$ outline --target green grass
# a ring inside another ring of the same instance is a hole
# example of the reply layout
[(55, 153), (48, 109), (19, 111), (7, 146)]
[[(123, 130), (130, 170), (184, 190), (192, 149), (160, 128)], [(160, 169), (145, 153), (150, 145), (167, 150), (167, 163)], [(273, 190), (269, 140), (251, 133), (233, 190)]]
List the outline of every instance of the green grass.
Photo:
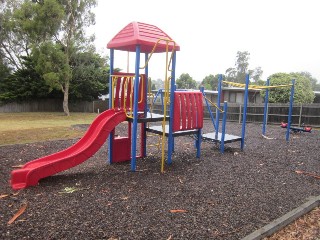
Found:
[(96, 113), (71, 113), (71, 116), (66, 116), (62, 113), (37, 112), (27, 113), (0, 113), (0, 145), (16, 144), (61, 139), (66, 139), (75, 138), (83, 136), (84, 132), (73, 128), (70, 126), (77, 124), (91, 124), (93, 120), (97, 115)]

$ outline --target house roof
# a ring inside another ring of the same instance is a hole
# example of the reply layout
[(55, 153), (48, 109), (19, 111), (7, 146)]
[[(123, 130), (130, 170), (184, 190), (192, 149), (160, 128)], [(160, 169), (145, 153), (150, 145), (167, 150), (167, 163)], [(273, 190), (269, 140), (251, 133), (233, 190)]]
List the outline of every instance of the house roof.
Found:
[[(118, 33), (115, 36), (107, 45), (107, 48), (132, 52), (136, 52), (136, 45), (140, 45), (140, 51), (143, 53), (151, 53), (153, 49), (157, 42), (158, 42), (157, 46), (154, 52), (167, 52), (166, 48), (167, 44), (166, 41), (162, 40), (159, 41), (159, 39), (165, 39), (174, 40), (163, 31), (157, 27), (153, 25), (148, 24), (139, 22), (131, 22)], [(180, 51), (180, 46), (170, 41), (168, 44), (168, 51), (172, 51), (174, 47), (176, 51)]]

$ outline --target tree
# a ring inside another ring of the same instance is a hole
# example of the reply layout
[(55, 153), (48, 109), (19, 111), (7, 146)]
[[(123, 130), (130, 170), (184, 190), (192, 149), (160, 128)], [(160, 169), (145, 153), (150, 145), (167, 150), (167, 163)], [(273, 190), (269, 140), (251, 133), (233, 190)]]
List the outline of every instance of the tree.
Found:
[[(309, 79), (300, 73), (275, 73), (269, 77), (271, 86), (278, 85), (286, 85), (291, 84), (291, 80), (295, 78), (295, 82), (294, 103), (312, 103), (315, 97), (311, 87), (311, 83)], [(269, 91), (269, 103), (287, 103), (290, 101), (290, 97), (291, 87), (286, 87), (284, 88), (275, 88)], [(265, 91), (261, 91), (261, 95), (264, 97), (265, 95)]]
[(35, 68), (43, 77), (51, 89), (58, 89), (63, 92), (63, 108), (66, 115), (70, 115), (68, 106), (70, 86), (72, 79), (72, 74), (71, 61), (78, 51), (90, 48), (93, 38), (86, 38), (84, 29), (94, 23), (94, 15), (91, 11), (91, 7), (96, 6), (96, 0), (39, 0), (31, 2), (27, 1), (22, 4), (20, 8), (16, 10), (14, 14), (16, 23), (22, 29), (28, 33), (28, 37), (32, 40), (32, 56), (36, 66)]
[[(49, 95), (49, 86), (45, 82), (43, 78), (35, 71), (33, 63), (31, 59), (27, 57), (23, 57), (23, 68), (17, 70), (12, 74), (7, 76), (6, 78), (0, 79), (0, 101), (8, 102), (13, 101), (21, 101), (46, 97)], [(57, 92), (52, 92), (51, 98)]]
[(74, 54), (71, 60), (72, 75), (72, 79), (70, 87), (70, 97), (73, 99), (91, 100), (96, 99), (99, 95), (108, 93), (109, 66), (107, 63), (109, 57), (102, 57), (98, 54), (92, 51), (84, 52)]
[(228, 68), (226, 71), (226, 77), (227, 81), (229, 81), (241, 83), (245, 83), (245, 75), (248, 73), (253, 81), (256, 82), (259, 80), (263, 72), (261, 68), (261, 67), (256, 68), (252, 70), (248, 69), (249, 65), (250, 53), (246, 51), (242, 52), (238, 51), (237, 54), (236, 58), (235, 67), (233, 68)]
[(182, 89), (196, 89), (197, 87), (197, 83), (188, 73), (184, 73), (180, 75), (180, 77), (176, 80), (177, 88)]
[(218, 74), (214, 75), (210, 74), (211, 75), (206, 76), (201, 83), (201, 85), (205, 87), (205, 89), (210, 90), (217, 90), (218, 86), (218, 79), (219, 75)]
[(30, 49), (28, 46), (28, 38), (25, 32), (20, 28), (18, 24), (13, 21), (14, 9), (18, 9), (22, 4), (22, 0), (8, 0), (2, 2), (2, 5), (0, 5), (0, 33), (1, 31), (0, 38), (0, 58), (5, 60), (7, 62), (8, 66), (14, 69), (20, 69), (22, 66), (22, 61), (21, 56), (28, 56)]
[(312, 76), (311, 73), (307, 72), (300, 72), (301, 75), (304, 76), (310, 80), (313, 92), (314, 91), (320, 91), (320, 83), (317, 82), (317, 79)]

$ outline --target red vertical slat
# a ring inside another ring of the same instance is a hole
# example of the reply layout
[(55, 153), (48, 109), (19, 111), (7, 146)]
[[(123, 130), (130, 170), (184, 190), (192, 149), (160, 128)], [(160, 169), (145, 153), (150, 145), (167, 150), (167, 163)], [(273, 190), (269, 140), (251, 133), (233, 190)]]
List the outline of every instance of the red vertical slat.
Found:
[(180, 130), (181, 124), (181, 97), (179, 93), (177, 92), (175, 92), (174, 101), (174, 115), (173, 128), (173, 132), (178, 131)]
[(116, 89), (112, 89), (115, 91), (114, 96), (115, 96), (114, 99), (114, 107), (115, 109), (120, 108), (119, 101), (119, 93), (120, 89), (121, 77), (117, 77), (116, 80), (117, 81), (116, 84)]
[(179, 129), (183, 130), (186, 129), (186, 110), (187, 112), (186, 106), (186, 102), (185, 95), (183, 94), (179, 95), (181, 96), (181, 128)]

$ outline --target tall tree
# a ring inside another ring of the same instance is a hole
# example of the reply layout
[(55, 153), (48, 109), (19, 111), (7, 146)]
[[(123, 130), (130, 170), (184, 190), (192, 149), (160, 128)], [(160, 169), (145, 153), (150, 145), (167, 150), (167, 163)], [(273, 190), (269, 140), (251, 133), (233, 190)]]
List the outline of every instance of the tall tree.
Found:
[(313, 91), (320, 91), (320, 83), (318, 83), (317, 79), (312, 76), (311, 73), (307, 72), (301, 72), (297, 73), (302, 75), (303, 76), (304, 76), (310, 80), (311, 86)]
[(94, 38), (85, 36), (85, 28), (95, 23), (95, 18), (90, 9), (96, 5), (96, 0), (35, 0), (31, 2), (27, 1), (22, 4), (20, 9), (16, 10), (15, 15), (16, 23), (26, 32), (34, 44), (32, 46), (32, 55), (36, 65), (36, 69), (43, 77), (51, 89), (58, 89), (63, 92), (63, 108), (66, 115), (70, 115), (68, 106), (70, 86), (72, 79), (72, 73), (71, 62), (73, 57), (79, 51), (92, 47), (91, 44)]
[[(271, 86), (278, 85), (284, 85), (291, 84), (291, 80), (295, 78), (295, 82), (294, 103), (312, 103), (315, 97), (311, 87), (311, 83), (309, 79), (300, 73), (275, 73), (269, 77)], [(291, 88), (287, 87), (285, 88), (275, 88), (269, 91), (269, 103), (288, 103), (290, 100), (290, 94)], [(261, 94), (264, 98), (265, 94), (265, 91), (261, 91)]]
[(206, 76), (201, 83), (205, 88), (205, 89), (210, 90), (217, 90), (218, 86), (218, 78), (219, 74), (214, 75), (210, 74), (211, 75)]
[(249, 65), (250, 53), (246, 51), (242, 52), (238, 50), (236, 57), (235, 67), (228, 68), (226, 71), (226, 77), (227, 81), (229, 81), (243, 83), (245, 82), (245, 76), (248, 72), (250, 75), (251, 82), (252, 81), (256, 82), (261, 79), (260, 78), (263, 72), (261, 68), (261, 67), (256, 68), (252, 70), (249, 69)]
[(98, 54), (92, 51), (82, 52), (73, 55), (71, 61), (72, 75), (72, 79), (70, 87), (70, 97), (73, 98), (85, 100), (90, 100), (97, 99), (98, 96), (102, 94), (107, 94), (108, 92), (109, 67), (107, 63), (109, 57), (102, 57)]
[(13, 20), (14, 10), (19, 9), (22, 3), (22, 0), (9, 0), (5, 1), (1, 1), (0, 10), (0, 58), (4, 59), (7, 64), (14, 69), (20, 69), (22, 66), (22, 61), (21, 56), (26, 56), (30, 53), (30, 49), (28, 45), (28, 38), (26, 33)]
[(181, 74), (179, 78), (176, 80), (177, 88), (184, 89), (196, 89), (197, 87), (197, 83), (188, 73), (185, 73)]

